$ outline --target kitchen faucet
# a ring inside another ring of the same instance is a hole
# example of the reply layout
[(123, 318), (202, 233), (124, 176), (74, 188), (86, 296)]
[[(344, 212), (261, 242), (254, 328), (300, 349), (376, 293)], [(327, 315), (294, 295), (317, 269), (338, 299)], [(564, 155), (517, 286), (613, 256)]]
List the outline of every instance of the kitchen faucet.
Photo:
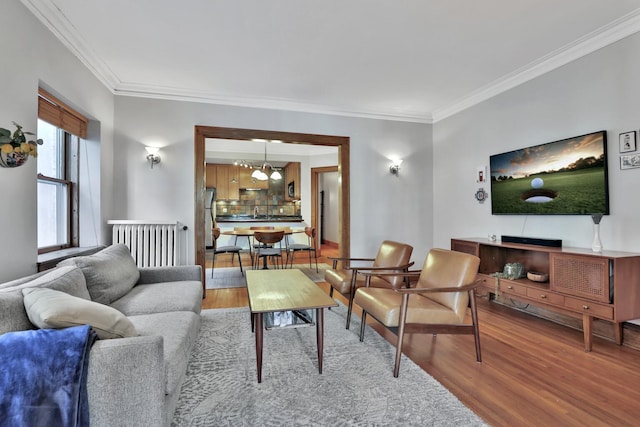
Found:
[(253, 214), (254, 219), (258, 216), (259, 212), (259, 207), (256, 205), (254, 208), (254, 216)]

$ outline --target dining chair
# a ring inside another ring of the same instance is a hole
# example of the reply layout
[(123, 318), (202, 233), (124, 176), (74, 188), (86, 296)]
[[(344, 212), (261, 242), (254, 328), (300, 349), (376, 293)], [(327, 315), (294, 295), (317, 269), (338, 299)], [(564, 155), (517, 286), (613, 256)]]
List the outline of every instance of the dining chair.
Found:
[[(368, 314), (397, 335), (394, 371), (394, 377), (398, 377), (404, 334), (431, 333), (434, 337), (438, 334), (470, 334), (474, 335), (477, 362), (481, 362), (480, 340), (475, 295), (475, 289), (482, 281), (476, 280), (480, 259), (473, 255), (449, 250), (433, 248), (429, 251), (421, 271), (400, 273), (388, 273), (389, 276), (399, 277), (418, 276), (416, 287), (386, 289), (367, 286), (372, 273), (363, 273), (366, 277), (365, 286), (357, 289), (353, 301), (362, 308), (362, 320), (360, 334), (360, 342), (364, 339), (366, 320)], [(465, 321), (468, 305), (471, 312), (471, 325)]]
[[(365, 276), (358, 276), (358, 271), (367, 271), (375, 274), (369, 278), (371, 287), (394, 288), (402, 286), (404, 278), (400, 276), (376, 276), (375, 272), (401, 272), (406, 270), (414, 264), (410, 260), (413, 247), (406, 244), (385, 239), (381, 244), (375, 258), (328, 258), (333, 260), (332, 269), (325, 270), (324, 278), (330, 285), (330, 294), (332, 298), (335, 289), (348, 300), (348, 307), (346, 325), (346, 329), (349, 329), (353, 305), (353, 297), (357, 288), (365, 285)], [(337, 268), (338, 261), (342, 262), (342, 268)]]
[(304, 232), (307, 237), (307, 244), (301, 243), (292, 243), (287, 245), (287, 255), (285, 265), (290, 263), (290, 267), (292, 268), (295, 255), (295, 252), (303, 251), (307, 251), (309, 256), (309, 267), (311, 270), (312, 264), (312, 252), (315, 259), (316, 268), (316, 272), (318, 272), (318, 268), (316, 246), (316, 231), (314, 227), (305, 227)]
[(238, 255), (240, 270), (242, 275), (244, 275), (241, 256), (241, 252), (242, 248), (236, 245), (222, 246), (218, 247), (217, 242), (221, 232), (219, 227), (215, 227), (213, 230), (213, 246), (214, 248), (212, 264), (211, 276), (212, 278), (214, 272), (216, 255), (228, 253), (232, 254), (232, 258), (231, 262), (233, 263), (233, 260), (236, 254)]
[[(273, 226), (252, 226), (248, 228), (250, 229), (248, 230), (255, 231), (273, 230), (276, 228)], [(257, 243), (254, 235), (250, 244), (253, 248), (255, 251), (260, 245), (260, 243)]]
[(271, 258), (277, 268), (279, 258), (281, 267), (282, 267), (282, 249), (281, 245), (285, 232), (282, 230), (269, 231), (265, 230), (263, 231), (254, 231), (254, 237), (259, 244), (257, 246), (254, 252), (254, 259), (252, 263), (254, 269), (258, 266), (261, 258), (263, 259), (263, 269), (267, 269), (267, 258)]

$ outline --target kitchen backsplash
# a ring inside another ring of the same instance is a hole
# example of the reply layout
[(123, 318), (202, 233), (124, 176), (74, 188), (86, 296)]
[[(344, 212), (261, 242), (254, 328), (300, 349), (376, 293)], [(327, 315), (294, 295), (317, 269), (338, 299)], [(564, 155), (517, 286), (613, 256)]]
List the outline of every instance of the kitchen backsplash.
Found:
[(284, 200), (284, 191), (264, 190), (250, 190), (240, 189), (240, 201), (216, 201), (216, 216), (247, 215), (252, 215), (256, 214), (260, 215), (279, 216), (300, 216), (300, 202), (290, 202)]

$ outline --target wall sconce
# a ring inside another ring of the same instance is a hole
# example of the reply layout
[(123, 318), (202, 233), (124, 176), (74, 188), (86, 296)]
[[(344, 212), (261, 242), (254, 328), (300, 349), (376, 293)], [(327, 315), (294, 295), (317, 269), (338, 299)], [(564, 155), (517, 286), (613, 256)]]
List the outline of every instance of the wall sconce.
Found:
[(146, 158), (150, 165), (150, 166), (152, 170), (154, 165), (160, 163), (161, 159), (158, 153), (159, 153), (159, 148), (157, 147), (153, 147), (147, 146), (145, 148), (148, 154), (147, 154)]
[(391, 174), (398, 176), (400, 167), (403, 161), (402, 159), (391, 159), (392, 163), (389, 167), (389, 170)]

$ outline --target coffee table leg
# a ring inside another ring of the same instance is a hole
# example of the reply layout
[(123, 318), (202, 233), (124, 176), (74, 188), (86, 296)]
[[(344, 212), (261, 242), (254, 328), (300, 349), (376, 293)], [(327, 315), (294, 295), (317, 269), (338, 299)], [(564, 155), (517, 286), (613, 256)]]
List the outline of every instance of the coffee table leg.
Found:
[(323, 320), (324, 312), (323, 308), (316, 308), (316, 315), (317, 343), (318, 359), (319, 373), (322, 374), (323, 358)]
[(255, 323), (256, 352), (257, 368), (257, 373), (258, 383), (261, 383), (262, 375), (262, 365), (263, 343), (263, 312), (254, 313)]

